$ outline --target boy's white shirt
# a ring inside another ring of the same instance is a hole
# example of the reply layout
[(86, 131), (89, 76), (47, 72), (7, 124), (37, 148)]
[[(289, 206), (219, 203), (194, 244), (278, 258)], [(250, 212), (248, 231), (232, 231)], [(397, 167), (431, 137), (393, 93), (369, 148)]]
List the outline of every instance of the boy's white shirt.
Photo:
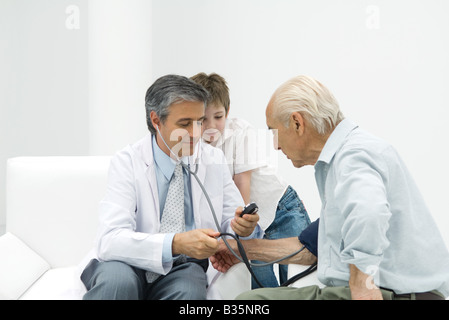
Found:
[[(268, 154), (274, 150), (272, 143), (271, 133), (264, 130), (257, 130), (248, 122), (239, 118), (226, 119), (225, 129), (217, 145), (224, 153), (227, 161), (231, 176), (244, 172), (252, 170), (250, 190), (251, 188), (250, 201), (258, 204), (259, 210), (258, 214), (260, 215), (259, 226), (265, 231), (275, 218), (278, 203), (289, 185), (277, 175), (277, 168), (271, 162)], [(260, 145), (264, 142), (264, 146)]]

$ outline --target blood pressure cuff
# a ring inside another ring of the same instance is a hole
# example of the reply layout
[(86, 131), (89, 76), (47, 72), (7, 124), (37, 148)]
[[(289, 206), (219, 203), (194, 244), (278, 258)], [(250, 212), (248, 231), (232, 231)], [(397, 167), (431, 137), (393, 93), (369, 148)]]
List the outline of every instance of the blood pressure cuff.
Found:
[(301, 233), (298, 238), (301, 243), (313, 254), (317, 257), (318, 257), (318, 235), (319, 221), (319, 217), (317, 220), (313, 222), (305, 229)]

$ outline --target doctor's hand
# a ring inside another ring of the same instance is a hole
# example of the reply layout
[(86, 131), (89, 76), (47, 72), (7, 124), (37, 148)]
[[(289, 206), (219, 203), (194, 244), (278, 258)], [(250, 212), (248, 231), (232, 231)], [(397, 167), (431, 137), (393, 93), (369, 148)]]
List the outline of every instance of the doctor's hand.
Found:
[(175, 234), (172, 244), (172, 255), (184, 254), (192, 258), (199, 259), (204, 259), (209, 257), (217, 251), (219, 247), (217, 237), (221, 234), (211, 229), (196, 229), (189, 231)]
[(243, 211), (243, 207), (238, 207), (235, 212), (235, 216), (233, 220), (231, 222), (231, 227), (234, 231), (237, 234), (242, 237), (246, 237), (252, 234), (252, 233), (257, 225), (257, 223), (259, 220), (259, 216), (257, 213), (253, 214), (246, 214), (241, 217), (240, 216)]

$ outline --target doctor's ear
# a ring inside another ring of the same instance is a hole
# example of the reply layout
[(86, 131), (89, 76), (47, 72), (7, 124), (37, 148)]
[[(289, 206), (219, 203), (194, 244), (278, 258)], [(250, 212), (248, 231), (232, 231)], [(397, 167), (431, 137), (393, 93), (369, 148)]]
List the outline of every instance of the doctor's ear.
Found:
[(159, 128), (161, 124), (161, 123), (160, 119), (156, 113), (157, 112), (151, 111), (150, 116), (151, 121), (153, 125), (156, 129), (157, 126)]

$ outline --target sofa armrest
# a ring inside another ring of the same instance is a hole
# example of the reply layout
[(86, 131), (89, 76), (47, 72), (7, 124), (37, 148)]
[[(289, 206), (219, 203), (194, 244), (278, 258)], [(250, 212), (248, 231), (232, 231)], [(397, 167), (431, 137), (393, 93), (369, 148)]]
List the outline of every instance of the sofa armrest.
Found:
[(40, 277), (48, 270), (50, 269), (50, 265), (42, 258), (17, 237), (11, 233), (7, 233), (0, 237), (0, 300), (13, 300), (17, 299)]

